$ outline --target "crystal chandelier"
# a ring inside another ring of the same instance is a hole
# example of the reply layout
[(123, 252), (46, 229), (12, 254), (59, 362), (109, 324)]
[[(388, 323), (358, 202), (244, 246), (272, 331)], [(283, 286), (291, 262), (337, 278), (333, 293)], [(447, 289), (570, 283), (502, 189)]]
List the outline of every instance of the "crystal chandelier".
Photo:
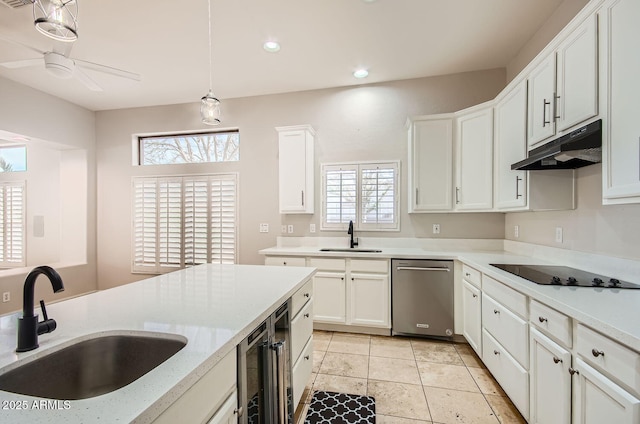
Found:
[(34, 24), (37, 30), (48, 37), (65, 42), (74, 42), (77, 38), (77, 14), (78, 8), (76, 0), (33, 0), (33, 7)]
[(209, 125), (220, 125), (220, 102), (214, 95), (212, 89), (212, 62), (211, 29), (211, 0), (208, 0), (208, 23), (209, 30), (208, 34), (209, 52), (209, 91), (201, 100), (200, 114), (203, 123)]

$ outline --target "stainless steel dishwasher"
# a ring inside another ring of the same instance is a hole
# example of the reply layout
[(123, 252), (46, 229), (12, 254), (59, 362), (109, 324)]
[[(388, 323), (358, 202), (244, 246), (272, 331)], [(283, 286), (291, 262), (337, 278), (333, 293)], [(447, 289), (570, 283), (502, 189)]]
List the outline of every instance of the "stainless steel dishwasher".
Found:
[(438, 338), (452, 338), (454, 329), (454, 278), (453, 261), (447, 260), (414, 260), (392, 259), (392, 335), (417, 335)]

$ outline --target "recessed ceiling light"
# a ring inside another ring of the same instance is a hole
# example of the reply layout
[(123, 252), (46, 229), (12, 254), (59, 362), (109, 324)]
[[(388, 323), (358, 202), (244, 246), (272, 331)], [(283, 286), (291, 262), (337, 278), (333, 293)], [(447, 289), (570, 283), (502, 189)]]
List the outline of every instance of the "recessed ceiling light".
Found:
[(364, 78), (368, 76), (369, 74), (368, 70), (364, 69), (359, 69), (355, 71), (354, 70), (353, 76), (356, 78)]
[(263, 44), (264, 51), (265, 50), (268, 52), (273, 52), (271, 53), (278, 52), (280, 49), (280, 45), (278, 42), (274, 41), (268, 41)]

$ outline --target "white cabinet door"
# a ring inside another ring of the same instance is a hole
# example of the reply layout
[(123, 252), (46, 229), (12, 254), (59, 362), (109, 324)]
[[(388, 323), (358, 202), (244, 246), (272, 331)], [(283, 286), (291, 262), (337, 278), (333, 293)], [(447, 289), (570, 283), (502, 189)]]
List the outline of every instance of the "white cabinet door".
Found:
[(529, 149), (535, 147), (538, 143), (555, 134), (555, 120), (553, 119), (556, 87), (556, 54), (552, 54), (532, 70), (528, 78), (528, 143)]
[(598, 424), (602, 423), (633, 424), (640, 422), (640, 400), (618, 386), (577, 357), (575, 364), (576, 371), (574, 375), (574, 399), (573, 424)]
[(456, 118), (456, 171), (455, 208), (459, 210), (485, 210), (493, 208), (493, 106), (484, 106), (480, 109), (469, 113), (464, 112)]
[(368, 274), (352, 273), (349, 283), (349, 320), (348, 324), (357, 325), (390, 328), (390, 287), (388, 274)]
[(482, 338), (481, 327), (481, 291), (463, 279), (463, 294), (462, 298), (463, 314), (463, 335), (471, 346), (480, 357), (482, 355), (481, 338)]
[(570, 424), (571, 416), (571, 378), (569, 371), (571, 364), (571, 353), (551, 340), (535, 329), (531, 327), (530, 352), (530, 424)]
[(563, 131), (598, 114), (598, 53), (597, 16), (594, 14), (572, 32), (568, 36), (557, 49), (557, 96), (554, 108), (558, 132)]
[(333, 323), (346, 324), (346, 290), (345, 273), (317, 272), (313, 278), (313, 287), (314, 305), (313, 310), (314, 321), (329, 323)]
[(415, 118), (409, 122), (409, 212), (443, 211), (452, 209), (453, 175), (453, 154), (452, 115), (436, 115), (425, 117)]
[(275, 129), (279, 132), (279, 201), (280, 213), (314, 213), (314, 130), (309, 126), (297, 126), (295, 127), (280, 127)]
[(495, 135), (494, 139), (495, 159), (494, 177), (495, 181), (495, 207), (499, 210), (524, 208), (527, 204), (527, 172), (511, 170), (511, 164), (527, 158), (527, 81), (523, 80), (495, 105)]
[(602, 167), (603, 183), (603, 196), (605, 204), (622, 203), (640, 203), (640, 119), (640, 104), (638, 98), (640, 67), (640, 55), (638, 54), (637, 41), (640, 37), (640, 26), (637, 21), (640, 14), (640, 2), (636, 0), (614, 0), (607, 2), (601, 13), (601, 54), (600, 71), (602, 80), (601, 101), (601, 111), (605, 109), (603, 140), (603, 163)]
[(238, 419), (237, 412), (237, 391), (234, 391), (227, 399), (224, 403), (207, 423), (208, 424), (233, 424), (237, 423)]

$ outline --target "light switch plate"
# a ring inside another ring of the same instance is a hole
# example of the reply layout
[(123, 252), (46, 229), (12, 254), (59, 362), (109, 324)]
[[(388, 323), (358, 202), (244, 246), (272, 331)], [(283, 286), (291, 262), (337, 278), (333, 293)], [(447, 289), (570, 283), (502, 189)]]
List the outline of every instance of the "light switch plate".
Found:
[(261, 223), (259, 227), (260, 234), (261, 233), (268, 233), (269, 231), (269, 224), (267, 223)]
[(432, 230), (433, 234), (440, 234), (440, 224), (433, 224)]
[(290, 224), (287, 227), (287, 233), (293, 233), (294, 231), (294, 226)]
[(514, 238), (519, 238), (519, 227), (520, 226), (516, 225), (514, 227)]
[(555, 232), (555, 241), (558, 243), (562, 243), (563, 241), (563, 231), (562, 227), (556, 227)]
[(312, 223), (311, 225), (310, 223), (310, 233), (315, 233), (316, 231), (316, 224)]
[(10, 292), (3, 292), (2, 298), (2, 302), (5, 303), (10, 301)]

